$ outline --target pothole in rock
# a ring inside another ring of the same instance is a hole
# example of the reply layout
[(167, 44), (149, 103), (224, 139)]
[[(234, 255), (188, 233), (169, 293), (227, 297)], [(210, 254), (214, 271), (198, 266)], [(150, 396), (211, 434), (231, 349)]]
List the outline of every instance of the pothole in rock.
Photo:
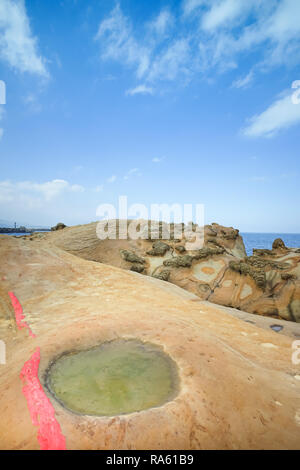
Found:
[(49, 367), (46, 373), (46, 384), (49, 391), (64, 407), (76, 413), (88, 415), (111, 416), (135, 412), (159, 406), (173, 399), (179, 391), (179, 379), (176, 363), (159, 347), (151, 343), (144, 343), (138, 340), (127, 340), (117, 339), (87, 350), (65, 353), (53, 362)]
[(280, 332), (283, 328), (283, 326), (282, 325), (274, 324), (275, 325), (270, 325), (270, 327), (273, 331), (278, 332)]

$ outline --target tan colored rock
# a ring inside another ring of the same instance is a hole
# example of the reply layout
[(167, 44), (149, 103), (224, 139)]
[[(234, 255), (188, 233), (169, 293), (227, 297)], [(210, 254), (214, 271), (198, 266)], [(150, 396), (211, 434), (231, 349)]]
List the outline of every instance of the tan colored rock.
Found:
[[(85, 349), (115, 338), (134, 338), (160, 345), (176, 362), (180, 378), (180, 388), (177, 396), (165, 405), (135, 413), (111, 417), (92, 417), (75, 414), (67, 410), (46, 391), (55, 409), (56, 416), (66, 440), (67, 449), (300, 449), (300, 429), (299, 425), (300, 395), (299, 366), (293, 365), (291, 358), (293, 337), (287, 328), (287, 334), (278, 334), (267, 327), (249, 323), (251, 316), (240, 319), (220, 307), (202, 302), (199, 298), (169, 283), (74, 256), (55, 245), (62, 234), (72, 234), (74, 251), (80, 252), (79, 237), (73, 237), (71, 227), (60, 232), (49, 234), (46, 238), (29, 241), (10, 238), (0, 239), (0, 278), (7, 277), (2, 283), (0, 309), (1, 338), (7, 344), (7, 364), (0, 367), (1, 418), (0, 423), (0, 448), (5, 449), (38, 449), (37, 429), (31, 422), (19, 375), (24, 363), (39, 345), (41, 352), (39, 379), (44, 385), (44, 373), (52, 360), (65, 351)], [(8, 328), (5, 319), (10, 311), (6, 290), (13, 290), (22, 304), (27, 323), (36, 335), (35, 339), (29, 337), (27, 332)], [(81, 249), (90, 249), (87, 231), (82, 239)], [(68, 243), (64, 236), (59, 244)]]
[(274, 250), (279, 249), (284, 249), (285, 251), (286, 247), (282, 239), (280, 238), (276, 238), (278, 239), (275, 239), (272, 245), (272, 249)]
[[(247, 257), (242, 239), (237, 229), (223, 227), (217, 224), (206, 225), (204, 232), (205, 245), (201, 250), (186, 251), (185, 247), (186, 241), (184, 237), (180, 240), (175, 239), (154, 241), (150, 240), (99, 240), (96, 235), (96, 223), (87, 225), (67, 228), (62, 231), (47, 235), (48, 239), (61, 248), (83, 258), (139, 272), (162, 279), (166, 279), (198, 296), (202, 299), (230, 307), (238, 308), (253, 313), (300, 322), (300, 250), (283, 248), (281, 242), (276, 242), (274, 250), (253, 250), (253, 256)], [(121, 256), (124, 250), (130, 252), (132, 258)], [(138, 258), (144, 266), (135, 263)], [(164, 271), (169, 270), (167, 277)]]
[(52, 226), (51, 231), (55, 231), (64, 229), (66, 226), (66, 225), (60, 222), (61, 223), (57, 223), (53, 228)]

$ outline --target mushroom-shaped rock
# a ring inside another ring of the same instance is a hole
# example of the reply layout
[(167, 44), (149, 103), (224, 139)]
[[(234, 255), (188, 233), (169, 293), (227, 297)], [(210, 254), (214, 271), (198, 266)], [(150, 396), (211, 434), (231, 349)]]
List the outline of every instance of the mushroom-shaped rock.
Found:
[(142, 273), (144, 270), (145, 269), (143, 264), (139, 263), (135, 263), (131, 266), (130, 270), (138, 273)]
[(179, 268), (184, 267), (191, 267), (193, 259), (193, 257), (189, 255), (186, 255), (182, 256), (178, 256), (171, 259), (166, 260), (162, 263), (166, 266)]
[(131, 263), (138, 263), (142, 264), (145, 263), (145, 260), (137, 255), (135, 253), (128, 250), (121, 250), (121, 255), (124, 260)]
[(169, 281), (170, 275), (170, 270), (164, 269), (166, 270), (162, 270), (160, 273), (153, 275), (154, 278), (159, 279), (165, 281)]
[(163, 242), (159, 240), (153, 243), (152, 248), (151, 250), (147, 252), (148, 255), (157, 256), (164, 256), (166, 252), (170, 249), (170, 246), (166, 243)]
[(272, 248), (273, 249), (275, 250), (279, 248), (280, 249), (286, 249), (286, 247), (284, 241), (280, 238), (276, 238), (278, 239), (275, 239), (273, 243)]
[(51, 231), (55, 231), (64, 229), (66, 226), (65, 224), (60, 222), (61, 223), (57, 223), (53, 228), (52, 226)]

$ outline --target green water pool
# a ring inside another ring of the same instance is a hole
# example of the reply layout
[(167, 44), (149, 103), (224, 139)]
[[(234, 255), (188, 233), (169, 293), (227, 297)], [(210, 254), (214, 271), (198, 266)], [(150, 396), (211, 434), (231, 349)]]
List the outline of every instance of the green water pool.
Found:
[(129, 413), (159, 406), (175, 397), (179, 387), (179, 379), (175, 362), (157, 346), (150, 343), (144, 343), (138, 340), (117, 340), (107, 342), (88, 350), (67, 353), (61, 356), (51, 364), (46, 375), (46, 383), (49, 390), (60, 403), (73, 412), (90, 415), (107, 416)]

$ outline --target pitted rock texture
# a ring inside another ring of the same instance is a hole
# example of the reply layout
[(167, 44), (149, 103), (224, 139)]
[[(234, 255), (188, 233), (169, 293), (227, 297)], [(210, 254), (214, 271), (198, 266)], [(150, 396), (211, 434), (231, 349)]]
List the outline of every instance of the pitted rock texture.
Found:
[(164, 256), (166, 253), (170, 248), (170, 247), (168, 244), (158, 240), (159, 241), (154, 242), (152, 246), (152, 249), (147, 252), (148, 255), (155, 256)]
[[(133, 240), (127, 239), (99, 240), (96, 235), (96, 223), (87, 225), (67, 228), (61, 231), (45, 235), (47, 239), (63, 249), (83, 258), (134, 271), (173, 283), (193, 293), (201, 299), (253, 313), (293, 321), (300, 322), (300, 250), (295, 248), (291, 249), (284, 246), (280, 240), (275, 240), (273, 250), (253, 249), (253, 255), (247, 257), (243, 241), (238, 230), (221, 226), (215, 223), (204, 227), (204, 245), (201, 249), (186, 250), (187, 241), (184, 236), (180, 239), (174, 237), (176, 227), (172, 226), (172, 239), (143, 239)], [(162, 235), (165, 226), (160, 222), (158, 234)], [(149, 235), (149, 227), (147, 223), (142, 230)], [(141, 221), (142, 228), (145, 221)]]
[(51, 227), (51, 231), (55, 231), (64, 229), (66, 226), (66, 225), (60, 222), (59, 224), (58, 222), (55, 226)]

